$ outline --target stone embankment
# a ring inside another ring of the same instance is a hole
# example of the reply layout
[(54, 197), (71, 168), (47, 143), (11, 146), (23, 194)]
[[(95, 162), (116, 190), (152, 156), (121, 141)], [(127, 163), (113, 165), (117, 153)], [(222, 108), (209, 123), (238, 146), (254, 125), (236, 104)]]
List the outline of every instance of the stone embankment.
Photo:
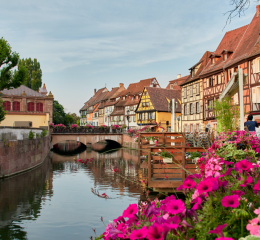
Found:
[(49, 152), (51, 148), (50, 136), (46, 136), (46, 137), (34, 139), (14, 140), (1, 139), (0, 144), (0, 178), (7, 177), (29, 170), (41, 164)]

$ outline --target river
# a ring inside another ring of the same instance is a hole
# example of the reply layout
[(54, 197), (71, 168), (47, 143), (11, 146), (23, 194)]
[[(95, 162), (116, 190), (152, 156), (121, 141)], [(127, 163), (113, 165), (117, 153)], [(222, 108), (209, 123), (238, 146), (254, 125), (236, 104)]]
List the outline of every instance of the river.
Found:
[[(88, 149), (78, 154), (62, 155), (51, 152), (47, 158), (41, 166), (28, 172), (9, 178), (0, 180), (0, 239), (6, 240), (11, 239), (47, 240), (56, 239), (69, 240), (73, 239), (77, 240), (86, 239), (94, 235), (93, 228), (100, 235), (104, 231), (105, 227), (101, 221), (101, 216), (103, 217), (105, 224), (122, 214), (123, 210), (131, 203), (138, 203), (140, 199), (144, 198), (143, 187), (135, 183), (138, 179), (142, 180), (144, 173), (142, 169), (139, 169), (137, 162), (137, 152), (129, 150), (119, 150), (113, 153), (101, 154)], [(105, 193), (109, 198), (105, 199), (98, 196), (91, 191), (91, 187), (100, 194)], [(80, 159), (84, 160), (94, 158), (94, 160), (86, 164), (80, 163), (76, 160)], [(113, 169), (119, 169), (119, 173), (114, 172)]]

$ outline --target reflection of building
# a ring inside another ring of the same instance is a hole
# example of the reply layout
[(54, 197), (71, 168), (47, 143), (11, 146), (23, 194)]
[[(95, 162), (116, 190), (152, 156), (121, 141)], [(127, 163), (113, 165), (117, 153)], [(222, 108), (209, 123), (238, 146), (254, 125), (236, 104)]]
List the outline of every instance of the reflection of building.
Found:
[(53, 194), (52, 189), (53, 175), (50, 171), (50, 157), (48, 156), (45, 160), (43, 164), (37, 168), (33, 170), (4, 180), (0, 180), (0, 187), (1, 191), (0, 198), (0, 238), (7, 235), (11, 237), (7, 239), (18, 239), (16, 238), (20, 233), (20, 231), (23, 232), (23, 228), (17, 228), (14, 232), (12, 227), (10, 227), (13, 221), (19, 221), (26, 218), (26, 220), (34, 219), (38, 217), (41, 209), (42, 199), (48, 197), (52, 197)]
[(4, 102), (4, 107), (7, 112), (4, 120), (0, 123), (0, 126), (22, 126), (14, 123), (18, 121), (21, 122), (33, 122), (31, 127), (36, 128), (43, 126), (48, 126), (52, 122), (53, 106), (53, 96), (50, 91), (49, 95), (45, 95), (42, 93), (37, 92), (21, 84), (21, 86), (15, 89), (9, 89), (11, 90), (4, 89), (1, 96)]

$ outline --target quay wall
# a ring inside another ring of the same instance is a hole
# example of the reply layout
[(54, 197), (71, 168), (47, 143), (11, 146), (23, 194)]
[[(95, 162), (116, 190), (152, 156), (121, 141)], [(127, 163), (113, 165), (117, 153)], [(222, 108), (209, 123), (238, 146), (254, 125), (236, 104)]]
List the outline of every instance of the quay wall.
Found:
[(123, 134), (123, 142), (122, 146), (128, 148), (133, 148), (137, 150), (138, 150), (138, 143), (136, 142), (135, 141), (134, 137), (131, 138), (129, 135), (125, 134)]
[(46, 136), (46, 137), (34, 139), (16, 140), (10, 140), (0, 141), (0, 178), (7, 177), (29, 170), (41, 164), (49, 152), (51, 148), (50, 136)]

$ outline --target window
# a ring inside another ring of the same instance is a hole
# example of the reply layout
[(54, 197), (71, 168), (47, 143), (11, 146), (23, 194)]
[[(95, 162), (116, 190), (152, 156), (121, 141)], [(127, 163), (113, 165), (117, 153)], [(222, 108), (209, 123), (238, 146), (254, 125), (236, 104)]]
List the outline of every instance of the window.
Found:
[(227, 53), (225, 53), (224, 56), (224, 61), (228, 60), (227, 59)]
[(190, 103), (190, 113), (192, 116), (193, 112), (193, 103)]
[(173, 84), (171, 84), (170, 87), (170, 89), (173, 89)]
[(193, 128), (193, 124), (190, 124), (190, 132), (193, 132), (195, 130)]
[(27, 104), (27, 111), (34, 111), (34, 104), (35, 103), (31, 102)]
[(200, 124), (196, 124), (196, 131), (199, 132), (200, 130)]
[(209, 87), (213, 87), (214, 83), (213, 82), (213, 78), (211, 78), (213, 77), (209, 78)]
[(211, 60), (211, 61), (212, 66), (215, 62), (215, 60), (214, 56)]
[(11, 105), (10, 101), (5, 101), (3, 104), (4, 109), (7, 111), (11, 111)]
[(133, 116), (133, 122), (136, 122), (136, 116)]
[(184, 90), (184, 98), (187, 98), (187, 87), (185, 87)]
[(139, 120), (142, 120), (142, 113), (139, 113)]
[(199, 102), (196, 102), (196, 113), (200, 113), (200, 110), (199, 107), (200, 109)]
[(255, 103), (260, 103), (260, 87), (254, 87), (256, 88), (252, 88), (252, 102)]
[(196, 86), (196, 95), (199, 95), (200, 93), (200, 83), (197, 83)]
[(208, 108), (209, 110), (213, 110), (213, 100), (208, 100)]
[(43, 112), (43, 103), (37, 103), (36, 106), (36, 111), (39, 112)]
[(187, 104), (185, 104), (184, 107), (184, 115), (187, 115)]
[(233, 104), (236, 105), (239, 103), (238, 98), (238, 93), (236, 93), (233, 97)]
[(216, 76), (217, 78), (217, 84), (221, 84), (222, 83), (222, 79), (221, 74), (220, 74)]
[(190, 97), (194, 96), (193, 95), (193, 85), (191, 85), (190, 88)]

